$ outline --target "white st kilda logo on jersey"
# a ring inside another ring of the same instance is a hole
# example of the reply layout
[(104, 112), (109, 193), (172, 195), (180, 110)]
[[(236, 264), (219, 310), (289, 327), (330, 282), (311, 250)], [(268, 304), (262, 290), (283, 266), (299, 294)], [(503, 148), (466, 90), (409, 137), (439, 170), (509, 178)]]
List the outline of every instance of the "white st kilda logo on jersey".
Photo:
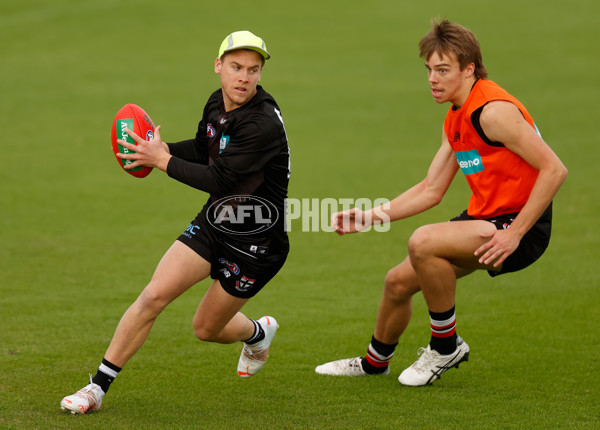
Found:
[(242, 292), (246, 291), (252, 287), (255, 281), (255, 279), (249, 278), (244, 275), (243, 275), (240, 280), (236, 281), (236, 288), (237, 290)]

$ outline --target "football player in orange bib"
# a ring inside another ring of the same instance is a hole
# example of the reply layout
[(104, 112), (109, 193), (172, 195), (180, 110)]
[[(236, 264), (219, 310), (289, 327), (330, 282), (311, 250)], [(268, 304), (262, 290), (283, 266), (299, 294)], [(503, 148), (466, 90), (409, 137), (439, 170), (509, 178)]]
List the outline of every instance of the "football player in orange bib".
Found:
[(470, 348), (456, 332), (455, 293), (457, 279), (479, 270), (486, 270), (493, 276), (523, 269), (538, 259), (549, 244), (552, 213), (552, 200), (566, 177), (567, 169), (542, 138), (531, 116), (520, 102), (487, 77), (478, 41), (470, 30), (446, 20), (434, 20), (431, 31), (419, 42), (420, 54), (425, 62), (431, 94), (436, 102), (451, 104), (444, 122), (441, 145), (434, 157), (424, 180), (401, 194), (386, 206), (363, 212), (357, 208), (332, 215), (332, 226), (339, 235), (357, 232), (373, 224), (406, 218), (420, 213), (440, 203), (457, 172), (462, 171), (472, 191), (467, 210), (450, 221), (422, 226), (413, 233), (408, 242), (408, 258), (387, 273), (373, 337), (364, 356), (330, 362), (316, 367), (319, 374), (356, 376), (388, 374), (390, 360), (412, 314), (412, 296), (421, 291), (428, 307), (431, 325), (431, 337), (428, 347), (420, 349), (418, 360), (399, 375), (399, 382), (404, 385), (419, 386), (430, 384), (446, 371), (468, 360)]

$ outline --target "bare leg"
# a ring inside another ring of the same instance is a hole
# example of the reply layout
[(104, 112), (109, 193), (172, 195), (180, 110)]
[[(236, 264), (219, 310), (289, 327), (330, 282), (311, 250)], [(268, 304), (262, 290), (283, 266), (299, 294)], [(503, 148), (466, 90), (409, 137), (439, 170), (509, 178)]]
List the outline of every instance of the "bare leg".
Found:
[(386, 344), (393, 344), (397, 342), (409, 323), (412, 313), (412, 298), (420, 289), (417, 277), (408, 258), (399, 265), (390, 270), (385, 279), (383, 296), (380, 303), (374, 335), (377, 340)]
[[(409, 257), (388, 272), (385, 281), (383, 296), (380, 303), (374, 334), (375, 339), (385, 346), (379, 345), (380, 350), (375, 350), (379, 355), (379, 362), (369, 355), (361, 360), (356, 358), (339, 360), (319, 366), (314, 370), (319, 374), (357, 376), (367, 373), (380, 373), (368, 368), (369, 366), (381, 369), (386, 365), (386, 357), (391, 357), (388, 346), (396, 344), (409, 323), (412, 313), (412, 302), (414, 294), (422, 290), (429, 309), (435, 312), (443, 312), (453, 308), (456, 283), (456, 279), (469, 274), (478, 269), (492, 269), (492, 267), (480, 264), (473, 253), (486, 239), (481, 239), (481, 234), (496, 228), (493, 224), (486, 221), (462, 221), (441, 223), (422, 227), (413, 234), (409, 242)], [(457, 359), (457, 364), (468, 357), (468, 346)], [(407, 385), (424, 385), (419, 383), (400, 381)]]
[(433, 322), (437, 321), (449, 323), (449, 335), (438, 336), (432, 324), (432, 333), (429, 345), (416, 362), (401, 373), (398, 380), (401, 384), (411, 386), (421, 386), (429, 384), (439, 378), (442, 373), (468, 359), (470, 351), (469, 346), (454, 332), (455, 316), (454, 312), (456, 283), (457, 278), (468, 274), (477, 269), (492, 269), (492, 267), (479, 263), (474, 251), (488, 240), (483, 237), (497, 229), (492, 223), (485, 221), (462, 221), (458, 222), (449, 222), (423, 226), (415, 231), (409, 240), (409, 258), (426, 301)]
[(248, 339), (252, 336), (254, 329), (254, 324), (245, 316), (239, 311), (249, 299), (243, 299), (232, 296), (223, 289), (218, 280), (215, 280), (203, 298), (198, 308), (193, 320), (194, 331), (196, 336), (201, 340), (222, 343), (232, 343)]
[(157, 317), (167, 305), (195, 284), (210, 275), (210, 264), (187, 246), (177, 240), (165, 254), (158, 265), (151, 281), (125, 313), (121, 319), (105, 355), (105, 359), (122, 368), (144, 343)]
[(414, 232), (409, 241), (409, 251), (410, 261), (422, 290), (429, 310), (433, 312), (446, 312), (455, 305), (456, 278), (477, 269), (492, 269), (491, 265), (487, 266), (479, 263), (474, 251), (489, 239), (483, 239), (480, 234), (497, 229), (492, 223), (485, 221), (461, 221), (435, 224), (423, 226)]
[[(485, 241), (479, 237), (480, 232), (490, 228), (496, 229), (491, 223), (484, 221), (473, 221), (476, 225), (470, 225), (466, 222), (441, 223), (423, 227), (417, 230), (410, 240), (409, 245), (410, 257), (389, 271), (385, 280), (383, 296), (379, 308), (374, 336), (378, 340), (386, 344), (396, 344), (408, 325), (412, 314), (412, 297), (421, 290), (421, 285), (426, 285), (424, 293), (429, 309), (436, 313), (446, 311), (454, 306), (456, 279), (471, 273), (476, 269), (485, 269), (490, 267), (479, 264), (473, 252)], [(442, 242), (440, 229), (459, 233), (448, 235)], [(435, 255), (436, 246), (440, 249), (441, 257)], [(465, 239), (470, 236), (470, 240), (462, 244), (459, 238)], [(413, 262), (417, 263), (418, 270), (414, 269)], [(454, 248), (462, 245), (466, 250)], [(463, 230), (470, 231), (469, 236)]]

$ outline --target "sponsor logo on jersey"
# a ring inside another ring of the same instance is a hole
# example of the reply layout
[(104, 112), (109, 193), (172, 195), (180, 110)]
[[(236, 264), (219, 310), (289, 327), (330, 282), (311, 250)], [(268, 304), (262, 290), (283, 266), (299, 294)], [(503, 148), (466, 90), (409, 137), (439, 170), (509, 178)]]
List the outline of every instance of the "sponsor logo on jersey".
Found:
[(219, 262), (228, 268), (233, 274), (237, 275), (240, 273), (240, 269), (239, 266), (235, 263), (233, 263), (223, 258), (221, 258), (220, 257)]
[(475, 174), (484, 170), (485, 169), (483, 165), (481, 157), (477, 150), (475, 149), (469, 151), (457, 152), (456, 155), (459, 166), (465, 175)]
[(226, 148), (229, 142), (230, 137), (226, 135), (222, 135), (220, 140), (219, 147), (219, 154)]
[(185, 236), (189, 238), (191, 238), (196, 235), (197, 230), (200, 230), (200, 226), (195, 225), (191, 223), (190, 223), (183, 234)]
[(215, 128), (213, 127), (211, 123), (208, 123), (207, 126), (207, 137), (211, 138), (215, 136), (216, 132)]
[(249, 249), (251, 253), (263, 255), (268, 255), (268, 247), (263, 246), (251, 245)]

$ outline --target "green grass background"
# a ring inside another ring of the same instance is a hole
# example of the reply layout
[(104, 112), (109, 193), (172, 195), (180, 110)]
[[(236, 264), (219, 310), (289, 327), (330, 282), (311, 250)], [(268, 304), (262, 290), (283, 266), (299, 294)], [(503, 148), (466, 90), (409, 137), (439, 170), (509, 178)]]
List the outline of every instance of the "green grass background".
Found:
[[(598, 225), (598, 132), (600, 5), (595, 1), (362, 1), (242, 2), (98, 0), (2, 0), (0, 12), (0, 428), (388, 429), (393, 428), (600, 428)], [(440, 142), (442, 120), (448, 107), (433, 103), (416, 43), (428, 31), (430, 19), (438, 15), (462, 23), (478, 35), (490, 76), (526, 104), (546, 140), (571, 170), (556, 199), (552, 244), (542, 259), (526, 271), (493, 279), (482, 272), (460, 281), (457, 297), (459, 331), (472, 347), (471, 360), (430, 387), (417, 389), (400, 386), (396, 378), (428, 340), (428, 315), (421, 295), (416, 298), (413, 320), (396, 350), (391, 376), (353, 379), (319, 376), (312, 369), (325, 361), (363, 354), (371, 337), (385, 272), (406, 257), (406, 240), (418, 225), (449, 219), (465, 208), (469, 193), (463, 178), (458, 177), (441, 205), (422, 215), (395, 223), (387, 234), (374, 232), (340, 238), (327, 232), (303, 232), (299, 220), (292, 225), (289, 262), (271, 284), (245, 307), (247, 316), (275, 315), (281, 325), (268, 363), (260, 375), (245, 381), (235, 375), (240, 346), (199, 343), (192, 335), (191, 318), (208, 284), (199, 284), (161, 314), (147, 342), (116, 380), (99, 413), (76, 417), (59, 411), (60, 399), (87, 384), (87, 374), (96, 370), (121, 315), (145, 285), (160, 257), (200, 208), (206, 196), (155, 172), (142, 181), (120, 171), (110, 149), (109, 131), (115, 112), (126, 103), (138, 103), (149, 112), (167, 142), (193, 137), (207, 97), (219, 84), (212, 67), (219, 43), (231, 31), (248, 28), (264, 38), (273, 57), (263, 72), (263, 86), (279, 100), (292, 148), (291, 198), (392, 198), (422, 178)]]

